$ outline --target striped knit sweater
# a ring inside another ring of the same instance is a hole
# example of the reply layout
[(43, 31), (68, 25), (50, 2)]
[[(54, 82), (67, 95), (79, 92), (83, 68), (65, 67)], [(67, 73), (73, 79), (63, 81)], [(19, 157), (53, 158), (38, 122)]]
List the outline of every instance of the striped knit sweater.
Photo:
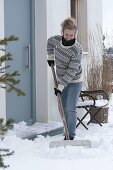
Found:
[(55, 60), (56, 68), (56, 72), (59, 84), (63, 86), (62, 87), (61, 89), (69, 83), (76, 82), (74, 83), (82, 81), (81, 80), (82, 70), (81, 66), (82, 52), (82, 48), (80, 44), (77, 40), (74, 42), (76, 43), (71, 46), (63, 46), (62, 43), (62, 36), (58, 35), (59, 36), (54, 36), (49, 38), (47, 44), (47, 48), (48, 60)]

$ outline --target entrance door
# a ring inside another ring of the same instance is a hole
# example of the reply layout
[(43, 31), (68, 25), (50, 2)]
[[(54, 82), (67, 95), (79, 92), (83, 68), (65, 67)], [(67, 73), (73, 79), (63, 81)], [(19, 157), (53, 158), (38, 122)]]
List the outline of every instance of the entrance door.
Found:
[(20, 84), (17, 86), (20, 88), (26, 93), (26, 96), (22, 97), (17, 96), (15, 93), (6, 93), (6, 109), (7, 119), (12, 118), (16, 122), (24, 121), (31, 125), (32, 121), (32, 116), (33, 118), (32, 111), (32, 81), (31, 77), (32, 73), (32, 63), (33, 55), (32, 45), (31, 41), (32, 39), (31, 35), (32, 31), (31, 25), (32, 21), (31, 22), (32, 17), (31, 12), (32, 6), (31, 1), (33, 0), (5, 0), (5, 5), (4, 9), (5, 13), (5, 36), (10, 37), (8, 36), (13, 35), (18, 36), (19, 40), (15, 42), (10, 42), (8, 46), (6, 47), (6, 51), (10, 52), (12, 55), (13, 59), (14, 60), (9, 63), (9, 62), (7, 63), (11, 66), (9, 70), (7, 69), (8, 73), (10, 71), (18, 70), (20, 73), (20, 77), (18, 77), (20, 80)]

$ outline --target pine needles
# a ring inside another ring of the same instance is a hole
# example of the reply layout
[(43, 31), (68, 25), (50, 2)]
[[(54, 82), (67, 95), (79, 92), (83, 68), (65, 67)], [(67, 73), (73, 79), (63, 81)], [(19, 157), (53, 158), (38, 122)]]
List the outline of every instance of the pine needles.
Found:
[[(10, 53), (6, 53), (5, 55), (0, 56), (0, 88), (6, 89), (8, 93), (9, 92), (17, 92), (15, 93), (19, 96), (25, 96), (25, 92), (19, 88), (17, 88), (17, 86), (20, 82), (20, 80), (19, 79), (15, 79), (19, 76), (20, 76), (19, 71), (17, 70), (13, 71), (15, 72), (10, 73), (6, 73), (5, 70), (11, 66), (9, 65), (6, 66), (5, 64), (6, 60), (7, 62), (11, 60), (13, 60), (12, 55)], [(7, 38), (7, 37), (1, 40), (0, 41), (0, 51), (6, 52), (5, 51), (4, 45), (8, 45), (9, 42), (13, 41), (17, 41), (18, 39), (18, 38), (12, 35), (13, 36), (11, 36)]]
[[(0, 137), (2, 141), (4, 138), (5, 137), (3, 137), (8, 130), (9, 129), (13, 128), (13, 123), (15, 122), (11, 119), (9, 119), (5, 124), (3, 120), (4, 119), (0, 119)], [(10, 152), (10, 150), (5, 148), (0, 148), (0, 168), (5, 168), (9, 167), (9, 165), (5, 165), (4, 160), (5, 157), (9, 156), (14, 154), (14, 151)]]
[[(1, 40), (0, 41), (0, 54), (4, 54), (0, 56), (0, 88), (4, 89), (8, 92), (14, 92), (19, 96), (25, 96), (25, 92), (16, 86), (20, 83), (20, 79), (17, 79), (20, 75), (18, 70), (13, 70), (15, 71), (6, 73), (6, 69), (10, 68), (10, 65), (5, 65), (6, 60), (8, 62), (12, 60), (13, 60), (12, 55), (10, 53), (6, 53), (4, 46), (7, 46), (9, 42), (13, 41), (17, 41), (18, 39), (18, 38), (14, 36), (10, 36), (10, 37), (7, 38), (7, 37)], [(5, 133), (9, 130), (7, 129), (13, 128), (13, 125), (14, 121), (10, 119), (5, 123), (4, 123), (3, 119), (0, 119), (0, 140), (3, 140), (4, 138)], [(0, 148), (0, 168), (5, 168), (9, 167), (9, 165), (5, 165), (4, 162), (4, 158), (7, 156), (13, 155), (14, 154), (13, 150), (11, 153), (9, 149), (4, 148)]]

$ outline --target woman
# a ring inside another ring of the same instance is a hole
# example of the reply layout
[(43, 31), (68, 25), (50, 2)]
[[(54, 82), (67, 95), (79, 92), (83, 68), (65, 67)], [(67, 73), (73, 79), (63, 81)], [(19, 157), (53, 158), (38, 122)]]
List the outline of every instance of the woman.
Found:
[[(57, 95), (58, 91), (61, 95), (61, 98), (63, 106), (65, 116), (68, 129), (69, 133), (70, 140), (73, 140), (76, 134), (76, 124), (77, 120), (76, 111), (76, 106), (80, 93), (82, 85), (82, 70), (81, 66), (82, 52), (82, 48), (80, 44), (77, 40), (78, 29), (77, 27), (76, 20), (73, 18), (66, 18), (61, 25), (62, 31), (62, 35), (58, 35), (50, 37), (48, 40), (47, 45), (48, 61), (49, 67), (50, 65), (55, 63), (56, 65), (56, 72), (58, 80), (58, 86), (56, 90), (55, 88), (55, 94)], [(66, 139), (66, 138), (67, 137), (63, 138)]]

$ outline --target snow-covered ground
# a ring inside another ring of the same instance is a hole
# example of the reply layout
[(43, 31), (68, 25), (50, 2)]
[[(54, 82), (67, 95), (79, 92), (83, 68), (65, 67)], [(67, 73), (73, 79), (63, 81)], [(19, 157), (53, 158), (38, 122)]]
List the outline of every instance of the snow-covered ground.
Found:
[(76, 139), (87, 139), (91, 140), (91, 148), (86, 148), (75, 146), (70, 146), (54, 148), (49, 148), (50, 141), (59, 140), (63, 140), (63, 135), (59, 135), (52, 137), (49, 136), (45, 137), (39, 135), (34, 141), (26, 139), (22, 139), (26, 134), (31, 133), (40, 133), (62, 126), (62, 124), (57, 122), (50, 122), (47, 124), (43, 124), (37, 123), (31, 127), (29, 127), (23, 122), (15, 125), (13, 130), (8, 132), (3, 141), (0, 142), (0, 148), (9, 148), (10, 150), (15, 152), (13, 156), (8, 156), (10, 157), (5, 158), (5, 164), (9, 164), (11, 166), (6, 170), (75, 170), (73, 169), (82, 170), (109, 170), (113, 169), (113, 94), (110, 102), (109, 115), (109, 119), (108, 123), (104, 123), (102, 127), (97, 124), (92, 123), (88, 126), (89, 130), (86, 130), (83, 126), (79, 126), (77, 129)]

